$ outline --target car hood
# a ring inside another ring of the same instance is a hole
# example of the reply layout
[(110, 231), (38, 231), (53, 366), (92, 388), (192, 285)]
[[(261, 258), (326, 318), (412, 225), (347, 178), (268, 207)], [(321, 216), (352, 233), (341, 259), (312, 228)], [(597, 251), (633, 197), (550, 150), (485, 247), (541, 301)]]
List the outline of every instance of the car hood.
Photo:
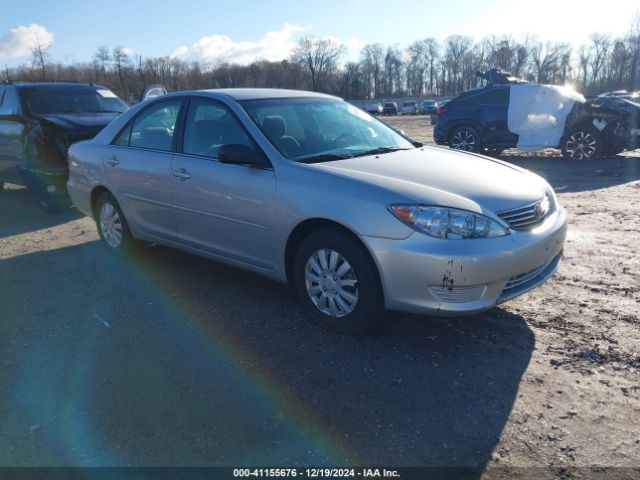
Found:
[(56, 114), (39, 115), (38, 118), (56, 126), (62, 129), (68, 134), (75, 137), (88, 138), (92, 138), (109, 123), (119, 115), (118, 113), (60, 113)]
[(448, 206), (479, 212), (489, 211), (494, 212), (513, 208), (537, 201), (544, 195), (548, 185), (543, 179), (528, 171), (501, 161), (473, 154), (464, 153), (437, 147), (424, 147), (374, 156), (359, 157), (323, 163), (310, 164), (309, 166), (339, 175), (356, 179), (397, 193), (417, 203)]

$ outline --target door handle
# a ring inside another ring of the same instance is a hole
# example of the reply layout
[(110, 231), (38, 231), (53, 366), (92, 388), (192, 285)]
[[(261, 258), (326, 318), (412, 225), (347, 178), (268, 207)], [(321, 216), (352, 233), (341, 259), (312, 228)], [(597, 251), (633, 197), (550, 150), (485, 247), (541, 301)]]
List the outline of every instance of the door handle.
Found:
[(181, 169), (173, 171), (173, 176), (183, 181), (191, 178), (191, 176), (187, 171), (185, 168), (179, 168)]
[(111, 155), (113, 156), (107, 158), (106, 163), (113, 167), (117, 166), (120, 162), (115, 155)]

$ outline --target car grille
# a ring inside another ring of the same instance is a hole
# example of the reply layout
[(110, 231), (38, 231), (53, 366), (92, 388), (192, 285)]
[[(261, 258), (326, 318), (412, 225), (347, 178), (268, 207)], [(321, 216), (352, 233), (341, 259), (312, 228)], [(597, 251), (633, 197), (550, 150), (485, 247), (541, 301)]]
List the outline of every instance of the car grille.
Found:
[(497, 303), (501, 303), (519, 295), (542, 283), (554, 273), (560, 263), (562, 256), (562, 250), (548, 262), (530, 271), (511, 277), (507, 283)]
[(505, 290), (509, 290), (517, 287), (526, 283), (530, 280), (534, 278), (542, 272), (547, 266), (547, 264), (544, 264), (539, 267), (530, 271), (510, 278), (505, 287)]
[(459, 303), (475, 301), (480, 299), (484, 294), (486, 289), (486, 285), (477, 285), (475, 286), (466, 286), (452, 287), (452, 288), (436, 286), (430, 288), (431, 293), (440, 301), (450, 303)]
[(497, 215), (515, 230), (529, 230), (541, 224), (544, 220), (553, 210), (553, 206), (549, 197), (546, 196), (541, 199), (533, 203), (513, 209), (498, 212)]

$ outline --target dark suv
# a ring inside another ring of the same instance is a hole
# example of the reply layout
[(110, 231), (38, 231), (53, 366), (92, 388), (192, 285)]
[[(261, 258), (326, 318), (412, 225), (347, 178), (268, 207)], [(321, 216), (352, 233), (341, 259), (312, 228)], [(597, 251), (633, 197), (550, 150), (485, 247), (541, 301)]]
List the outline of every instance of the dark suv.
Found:
[(504, 148), (512, 148), (516, 146), (518, 138), (517, 134), (510, 132), (508, 128), (508, 111), (510, 88), (509, 84), (476, 89), (465, 92), (456, 97), (438, 110), (438, 120), (434, 130), (434, 139), (437, 144), (448, 145), (452, 148), (475, 152), (485, 152), (499, 154)]
[(68, 204), (66, 185), (68, 175), (67, 152), (69, 145), (77, 141), (93, 138), (108, 123), (129, 107), (108, 88), (97, 84), (57, 83), (0, 83), (0, 193), (4, 187), (4, 182), (24, 185), (34, 194), (40, 206), (49, 211), (55, 211)]
[(485, 87), (464, 92), (438, 110), (438, 120), (434, 132), (435, 143), (457, 149), (494, 155), (499, 155), (505, 148), (522, 148), (522, 138), (509, 129), (509, 104), (514, 101), (518, 106), (515, 111), (525, 123), (530, 122), (528, 129), (535, 141), (524, 141), (527, 151), (548, 148), (560, 148), (565, 158), (576, 160), (595, 160), (601, 155), (616, 154), (624, 150), (637, 148), (640, 143), (640, 104), (629, 99), (606, 96), (586, 101), (582, 99), (575, 102), (562, 123), (557, 125), (557, 135), (552, 143), (544, 142), (536, 143), (536, 131), (535, 120), (541, 117), (550, 119), (545, 122), (555, 122), (556, 112), (553, 106), (546, 105), (543, 99), (536, 98), (531, 104), (535, 112), (524, 110), (521, 103), (511, 98), (515, 88), (519, 92), (528, 89), (550, 95), (556, 87), (532, 84), (523, 87), (515, 81), (509, 84), (491, 84)]

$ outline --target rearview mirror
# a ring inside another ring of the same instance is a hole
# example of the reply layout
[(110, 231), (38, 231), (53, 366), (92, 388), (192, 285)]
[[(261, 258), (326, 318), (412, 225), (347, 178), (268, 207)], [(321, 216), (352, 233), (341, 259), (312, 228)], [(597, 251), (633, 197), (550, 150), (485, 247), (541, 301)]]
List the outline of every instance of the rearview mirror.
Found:
[(226, 144), (219, 147), (218, 158), (221, 163), (235, 164), (259, 167), (269, 167), (270, 165), (265, 155), (261, 152), (257, 152), (246, 145), (240, 144)]

